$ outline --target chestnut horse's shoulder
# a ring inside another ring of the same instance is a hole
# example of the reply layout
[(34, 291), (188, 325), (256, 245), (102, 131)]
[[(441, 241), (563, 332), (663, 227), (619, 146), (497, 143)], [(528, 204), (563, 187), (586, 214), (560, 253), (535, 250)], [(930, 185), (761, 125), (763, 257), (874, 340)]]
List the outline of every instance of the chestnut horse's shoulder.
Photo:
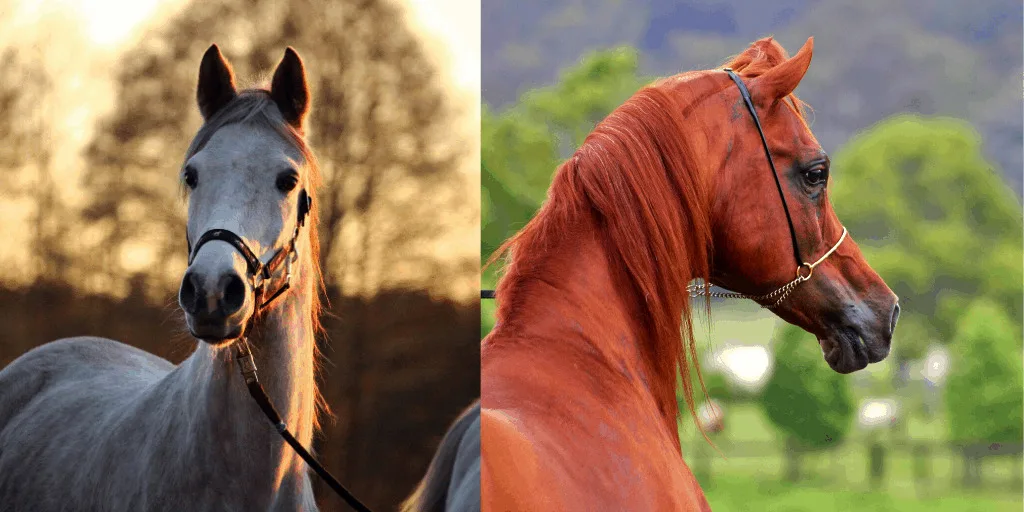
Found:
[(499, 410), (483, 408), (481, 412), (481, 455), (482, 459), (481, 476), (481, 503), (483, 512), (500, 512), (546, 510), (555, 510), (554, 503), (540, 491), (546, 487), (541, 480), (541, 473), (537, 455), (532, 445), (518, 426), (516, 420)]

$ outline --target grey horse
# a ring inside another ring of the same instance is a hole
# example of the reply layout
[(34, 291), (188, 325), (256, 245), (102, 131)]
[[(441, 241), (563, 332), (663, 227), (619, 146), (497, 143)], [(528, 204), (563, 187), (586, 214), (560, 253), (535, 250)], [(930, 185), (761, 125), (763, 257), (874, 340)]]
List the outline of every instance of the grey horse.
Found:
[(314, 377), (317, 357), (314, 339), (318, 326), (320, 278), (315, 208), (302, 230), (298, 211), (304, 191), (314, 195), (319, 177), (315, 159), (303, 139), (303, 125), (310, 105), (303, 63), (290, 47), (274, 72), (270, 89), (236, 90), (232, 70), (215, 45), (205, 53), (200, 67), (197, 100), (204, 122), (187, 152), (181, 175), (189, 197), (187, 233), (191, 244), (212, 228), (234, 232), (264, 264), (291, 241), (295, 242), (280, 270), (265, 281), (268, 290), (287, 278), (291, 286), (268, 309), (260, 311), (257, 282), (240, 250), (225, 240), (213, 240), (195, 248), (178, 297), (189, 329), (200, 342), (189, 358), (177, 366), (148, 353), (108, 339), (85, 337), (58, 340), (31, 350), (0, 371), (0, 512), (124, 511), (316, 511), (307, 467), (282, 440), (248, 395), (232, 349), (244, 339), (251, 348), (264, 386), (295, 438), (308, 447), (316, 425), (319, 400)]

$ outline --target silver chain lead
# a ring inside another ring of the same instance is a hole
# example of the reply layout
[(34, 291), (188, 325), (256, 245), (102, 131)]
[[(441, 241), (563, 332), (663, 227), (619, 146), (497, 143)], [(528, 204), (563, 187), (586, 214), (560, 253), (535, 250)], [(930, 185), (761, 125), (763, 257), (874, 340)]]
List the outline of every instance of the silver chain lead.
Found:
[(693, 284), (686, 286), (691, 298), (705, 297), (726, 298), (749, 299), (759, 302), (770, 300), (778, 296), (778, 299), (770, 305), (760, 305), (765, 309), (773, 309), (780, 305), (792, 292), (799, 284), (809, 279), (804, 276), (799, 276), (792, 281), (770, 293), (758, 296), (742, 294), (733, 292), (708, 292), (712, 286), (710, 283), (703, 282), (698, 284)]
[[(820, 264), (838, 249), (847, 236), (848, 232), (844, 226), (840, 239), (823, 256), (813, 263), (804, 263), (797, 267), (796, 278), (772, 292), (764, 295), (750, 295), (732, 292), (710, 292), (711, 284), (707, 282), (688, 285), (687, 290), (691, 298), (706, 297), (750, 299), (759, 302), (767, 301), (779, 297), (772, 305), (760, 305), (765, 309), (773, 309), (779, 306), (792, 292), (799, 284), (810, 279), (813, 274), (814, 268)], [(807, 269), (804, 275), (803, 269)]]

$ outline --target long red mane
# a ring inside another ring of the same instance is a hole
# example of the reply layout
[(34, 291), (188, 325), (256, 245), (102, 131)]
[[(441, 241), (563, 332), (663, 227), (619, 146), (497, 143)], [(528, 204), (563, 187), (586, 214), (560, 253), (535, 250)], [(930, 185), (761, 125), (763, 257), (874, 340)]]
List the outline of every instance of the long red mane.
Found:
[[(712, 84), (710, 80), (688, 80), (688, 73), (643, 88), (599, 124), (572, 157), (559, 166), (545, 202), (533, 219), (494, 253), (491, 262), (506, 253), (505, 272), (497, 287), (499, 299), (529, 279), (558, 279), (543, 274), (543, 261), (550, 257), (550, 248), (562, 246), (559, 242), (579, 216), (591, 216), (602, 233), (605, 248), (627, 275), (631, 294), (644, 303), (646, 338), (639, 341), (642, 350), (651, 356), (655, 375), (650, 388), (672, 429), (678, 413), (676, 394), (677, 375), (681, 373), (683, 393), (691, 413), (695, 416), (691, 371), (699, 373), (691, 316), (691, 305), (686, 287), (690, 279), (709, 277), (712, 246), (710, 207), (712, 198), (703, 178), (710, 170), (702, 168), (709, 160), (698, 138), (703, 123), (693, 117), (692, 107), (731, 84), (727, 79)], [(726, 64), (745, 77), (757, 76), (788, 58), (784, 50), (771, 37), (758, 41)], [(497, 312), (499, 323), (509, 312), (510, 302), (502, 301)], [(793, 106), (801, 104), (793, 97)]]

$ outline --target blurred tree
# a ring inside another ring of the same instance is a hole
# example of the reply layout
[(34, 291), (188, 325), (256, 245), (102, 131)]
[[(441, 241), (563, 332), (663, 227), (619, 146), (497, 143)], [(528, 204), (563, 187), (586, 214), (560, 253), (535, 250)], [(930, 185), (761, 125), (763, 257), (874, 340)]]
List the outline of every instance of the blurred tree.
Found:
[[(53, 281), (65, 279), (70, 263), (67, 234), (72, 230), (72, 218), (66, 203), (61, 197), (54, 176), (51, 126), (52, 116), (53, 79), (47, 68), (46, 47), (28, 44), (4, 48), (0, 54), (0, 154), (0, 179), (6, 201), (21, 201), (28, 212), (28, 246), (31, 264), (29, 268), (21, 268), (16, 278)], [(55, 23), (65, 20), (49, 20)]]
[(945, 396), (950, 440), (957, 443), (1019, 442), (1024, 435), (1024, 392), (1020, 385), (1024, 374), (1020, 341), (1020, 325), (1014, 322), (997, 303), (988, 299), (979, 299), (974, 301), (962, 316), (958, 330), (951, 345), (950, 373), (946, 385)]
[(1022, 208), (1015, 195), (981, 154), (981, 139), (966, 122), (954, 119), (902, 115), (885, 120), (854, 138), (833, 156), (834, 184), (830, 193), (839, 217), (861, 246), (868, 261), (900, 298), (904, 311), (892, 346), (897, 359), (918, 358), (933, 337), (944, 343), (952, 338), (967, 296), (987, 296), (998, 302), (1019, 323), (1022, 318), (1022, 243)]
[(517, 104), (498, 114), (485, 107), (482, 113), (482, 187), (483, 191), (482, 236), (482, 255), (485, 259), (509, 236), (523, 226), (540, 206), (557, 166), (579, 146), (593, 127), (637, 90), (646, 80), (637, 75), (637, 52), (630, 48), (621, 48), (586, 55), (580, 64), (565, 71), (557, 84), (525, 92)]
[(765, 414), (787, 440), (787, 460), (786, 477), (791, 480), (799, 479), (800, 452), (809, 449), (826, 449), (838, 446), (847, 436), (852, 425), (855, 409), (848, 378), (835, 372), (823, 363), (820, 348), (814, 337), (801, 329), (789, 324), (783, 324), (774, 332), (774, 371), (763, 392), (761, 402)]
[[(134, 247), (152, 248), (141, 260), (150, 262), (149, 272), (166, 277), (168, 287), (174, 286), (184, 260), (183, 213), (176, 194), (181, 157), (201, 122), (193, 102), (199, 58), (211, 42), (219, 42), (241, 80), (271, 72), (286, 45), (295, 46), (305, 61), (314, 99), (310, 128), (310, 140), (324, 171), (324, 186), (316, 198), (322, 221), (322, 253), (328, 284), (343, 294), (371, 294), (380, 287), (401, 285), (393, 267), (422, 268), (424, 276), (438, 272), (434, 250), (423, 247), (443, 230), (443, 220), (434, 211), (453, 211), (455, 216), (468, 213), (455, 182), (462, 183), (456, 164), (465, 156), (465, 136), (451, 127), (457, 113), (436, 69), (421, 48), (418, 38), (406, 27), (403, 10), (388, 0), (280, 3), (267, 1), (221, 0), (195, 3), (124, 56), (116, 111), (104, 121), (87, 151), (88, 164), (84, 184), (91, 201), (84, 212), (106, 255), (102, 265), (114, 282), (122, 284), (125, 267), (138, 266), (125, 258), (121, 252)], [(393, 189), (409, 186), (406, 193), (395, 193)]]
[[(163, 303), (174, 290), (185, 264), (184, 212), (177, 192), (182, 156), (201, 122), (194, 99), (200, 57), (211, 43), (218, 43), (241, 81), (262, 74), (267, 80), (287, 46), (294, 46), (305, 62), (313, 100), (308, 131), (310, 143), (323, 171), (323, 184), (313, 203), (320, 213), (321, 258), (331, 299), (349, 298), (344, 321), (332, 332), (339, 342), (325, 346), (325, 354), (337, 367), (323, 392), (340, 421), (325, 427), (331, 449), (322, 452), (325, 464), (342, 477), (366, 473), (367, 460), (380, 458), (367, 438), (380, 431), (369, 425), (374, 399), (388, 387), (377, 375), (378, 366), (405, 353), (388, 354), (394, 347), (370, 338), (379, 321), (390, 317), (373, 298), (388, 288), (441, 286), (466, 269), (434, 243), (442, 232), (475, 218), (476, 206), (466, 201), (460, 164), (472, 146), (472, 131), (461, 133), (460, 115), (433, 61), (407, 23), (404, 9), (394, 0), (325, 1), (215, 0), (191, 3), (125, 54), (119, 73), (116, 110), (102, 122), (86, 152), (87, 164), (83, 184), (88, 203), (83, 210), (88, 238), (96, 241), (92, 261), (96, 281), (112, 288), (102, 291), (126, 293), (131, 275), (143, 271), (156, 286), (149, 297)], [(434, 450), (436, 441), (423, 432), (392, 475), (408, 480), (412, 455)], [(396, 499), (394, 485), (378, 486), (368, 495), (371, 503)], [(432, 424), (441, 411), (408, 422), (410, 426)], [(429, 380), (425, 373), (403, 375), (407, 380)], [(324, 497), (336, 508), (336, 497)]]

